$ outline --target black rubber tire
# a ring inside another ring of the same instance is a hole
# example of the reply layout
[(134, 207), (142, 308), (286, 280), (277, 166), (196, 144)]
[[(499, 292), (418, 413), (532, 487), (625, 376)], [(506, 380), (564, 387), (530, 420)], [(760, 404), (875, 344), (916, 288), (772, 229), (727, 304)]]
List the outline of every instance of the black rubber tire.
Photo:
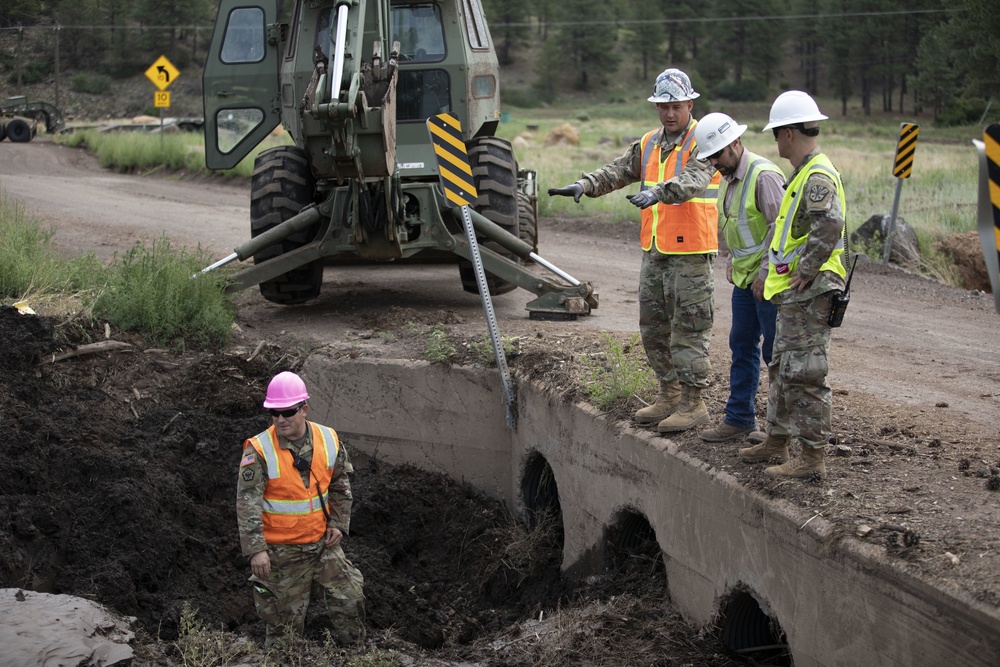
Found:
[(6, 127), (6, 132), (11, 141), (19, 143), (30, 142), (34, 135), (31, 126), (25, 121), (19, 118), (15, 118), (8, 123)]
[(529, 244), (532, 248), (533, 252), (537, 253), (537, 220), (534, 207), (529, 196), (525, 193), (518, 191), (518, 233), (521, 240)]
[[(472, 208), (513, 235), (520, 235), (518, 215), (517, 165), (510, 142), (494, 137), (479, 137), (467, 143), (467, 151), (478, 197)], [(459, 270), (464, 291), (479, 294), (474, 268), (470, 261), (459, 259)], [(491, 295), (501, 295), (516, 289), (516, 285), (486, 272), (487, 286)], [(493, 242), (478, 239), (482, 245), (518, 262), (514, 255)]]
[[(295, 146), (280, 146), (263, 152), (256, 158), (251, 183), (251, 236), (256, 237), (292, 217), (314, 200), (315, 184), (305, 151)], [(320, 292), (323, 275), (323, 261), (317, 260), (259, 285), (261, 295), (270, 302), (285, 305), (294, 305), (316, 298)], [(311, 241), (320, 229), (318, 223), (254, 255), (254, 264), (263, 262), (300, 247)]]
[(0, 141), (3, 141), (6, 137), (7, 135), (5, 125), (2, 123), (0, 123)]

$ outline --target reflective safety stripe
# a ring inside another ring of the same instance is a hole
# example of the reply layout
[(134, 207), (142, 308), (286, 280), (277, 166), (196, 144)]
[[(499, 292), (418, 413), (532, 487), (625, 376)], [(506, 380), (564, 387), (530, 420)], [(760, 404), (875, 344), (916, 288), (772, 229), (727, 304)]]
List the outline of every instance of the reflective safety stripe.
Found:
[[(276, 500), (265, 497), (263, 501), (263, 511), (267, 513), (287, 515), (305, 515), (322, 509), (319, 503), (319, 496), (317, 495), (307, 500)], [(324, 504), (327, 502), (327, 492), (322, 493), (322, 500)]]
[(277, 442), (272, 437), (270, 429), (255, 436), (261, 444), (261, 449), (264, 456), (269, 479), (277, 479), (281, 474), (279, 461), (276, 450), (277, 448)]
[[(339, 441), (334, 431), (326, 426), (315, 424), (318, 428), (322, 443), (326, 451), (327, 465), (327, 469), (333, 469), (339, 452)], [(314, 443), (314, 449), (316, 448)]]

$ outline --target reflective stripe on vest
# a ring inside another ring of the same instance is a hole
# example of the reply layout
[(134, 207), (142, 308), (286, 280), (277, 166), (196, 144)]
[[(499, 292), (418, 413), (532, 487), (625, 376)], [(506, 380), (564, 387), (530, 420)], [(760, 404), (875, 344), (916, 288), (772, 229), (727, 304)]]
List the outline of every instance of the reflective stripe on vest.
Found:
[(298, 544), (315, 542), (325, 535), (326, 521), (322, 503), (327, 503), (327, 495), (339, 449), (339, 442), (335, 432), (327, 427), (307, 422), (312, 434), (313, 451), (310, 475), (313, 482), (307, 490), (298, 471), (294, 466), (292, 452), (279, 448), (276, 430), (273, 426), (248, 441), (263, 458), (267, 466), (268, 483), (265, 489), (262, 507), (265, 540), (270, 543)]
[[(787, 186), (775, 225), (775, 231), (769, 251), (769, 267), (768, 276), (765, 282), (765, 298), (769, 298), (788, 289), (789, 276), (797, 267), (798, 261), (806, 245), (809, 233), (799, 238), (792, 237), (791, 232), (803, 190), (810, 175), (817, 172), (825, 172), (833, 179), (841, 206), (842, 215), (846, 222), (846, 202), (841, 178), (835, 167), (824, 154), (819, 153), (810, 160)], [(841, 259), (844, 249), (845, 228), (831, 255), (822, 265), (819, 271), (832, 271), (842, 277), (846, 277), (846, 270)]]
[[(650, 250), (655, 245), (658, 252), (665, 254), (698, 254), (718, 251), (718, 214), (716, 205), (720, 176), (716, 171), (704, 192), (698, 196), (677, 204), (658, 203), (643, 210), (641, 214), (642, 223), (641, 242), (644, 250)], [(641, 165), (642, 177), (640, 191), (681, 175), (696, 146), (694, 135), (695, 122), (691, 122), (683, 141), (673, 147), (665, 160), (660, 161), (661, 149), (659, 142), (663, 134), (662, 127), (647, 133), (642, 139)]]
[(765, 171), (772, 171), (782, 175), (781, 170), (770, 161), (747, 150), (749, 160), (744, 178), (738, 182), (732, 200), (737, 206), (738, 214), (733, 225), (734, 220), (725, 204), (729, 183), (723, 179), (719, 192), (720, 210), (725, 221), (723, 225), (723, 232), (733, 258), (733, 284), (744, 289), (750, 284), (759, 272), (761, 256), (766, 249), (765, 243), (767, 235), (768, 225), (764, 215), (757, 209), (755, 192), (758, 174)]

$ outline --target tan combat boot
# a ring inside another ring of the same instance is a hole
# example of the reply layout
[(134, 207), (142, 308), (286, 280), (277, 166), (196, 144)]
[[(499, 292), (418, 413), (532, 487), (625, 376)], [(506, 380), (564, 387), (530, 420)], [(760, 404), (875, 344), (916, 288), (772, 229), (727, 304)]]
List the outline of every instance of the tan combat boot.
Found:
[(790, 435), (777, 436), (767, 435), (765, 440), (762, 443), (749, 447), (739, 449), (739, 455), (744, 462), (752, 463), (767, 462), (774, 459), (782, 463), (788, 460), (788, 449), (791, 439)]
[(749, 427), (743, 428), (732, 426), (722, 421), (721, 425), (706, 430), (701, 433), (701, 439), (707, 442), (722, 442), (748, 434), (754, 430), (753, 427)]
[(636, 423), (643, 424), (657, 423), (666, 418), (676, 410), (681, 400), (681, 387), (678, 381), (660, 382), (660, 387), (653, 404), (638, 410), (635, 414)]
[(682, 384), (682, 397), (677, 410), (658, 423), (657, 432), (663, 433), (684, 431), (708, 421), (709, 417), (706, 405), (701, 397), (701, 388)]
[(770, 467), (765, 469), (764, 474), (773, 477), (781, 476), (800, 479), (810, 479), (818, 476), (820, 480), (825, 479), (826, 475), (825, 458), (825, 447), (816, 448), (808, 447), (803, 447), (800, 457), (796, 457), (779, 466)]

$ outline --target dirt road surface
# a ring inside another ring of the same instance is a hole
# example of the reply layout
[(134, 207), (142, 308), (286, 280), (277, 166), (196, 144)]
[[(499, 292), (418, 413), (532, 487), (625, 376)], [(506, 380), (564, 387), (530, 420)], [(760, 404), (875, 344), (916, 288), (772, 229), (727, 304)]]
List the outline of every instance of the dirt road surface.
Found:
[[(854, 457), (831, 461), (831, 475), (825, 486), (770, 481), (757, 468), (740, 464), (734, 455), (735, 443), (711, 447), (689, 432), (675, 439), (696, 455), (770, 493), (816, 509), (850, 534), (862, 523), (875, 527), (874, 536), (915, 571), (994, 606), (1000, 603), (1000, 483), (1000, 418), (1000, 320), (990, 295), (953, 288), (889, 267), (862, 262), (856, 273), (845, 325), (833, 333), (830, 380), (834, 390), (834, 426), (838, 443), (853, 447)], [(249, 186), (245, 183), (197, 180), (159, 175), (117, 175), (102, 169), (85, 153), (38, 140), (29, 144), (0, 144), (0, 188), (24, 202), (33, 215), (56, 230), (55, 241), (68, 251), (91, 251), (106, 259), (142, 238), (152, 239), (164, 234), (182, 244), (207, 248), (217, 260), (249, 238)], [(280, 307), (266, 302), (252, 289), (239, 295), (240, 321), (264, 336), (289, 336), (318, 346), (370, 339), (373, 320), (385, 325), (387, 311), (418, 313), (425, 324), (440, 316), (450, 331), (472, 336), (486, 331), (479, 297), (463, 292), (455, 266), (327, 267), (322, 297), (306, 306)], [(530, 321), (522, 307), (532, 296), (520, 290), (494, 299), (501, 332), (561, 345), (564, 353), (604, 332), (625, 335), (637, 331), (636, 287), (640, 257), (637, 220), (542, 219), (538, 253), (578, 279), (591, 282), (600, 296), (600, 308), (575, 322)], [(721, 418), (728, 376), (729, 289), (720, 260), (716, 264), (716, 316), (712, 347), (714, 385), (708, 396), (714, 419)], [(900, 526), (924, 537), (918, 549), (910, 539), (902, 549), (895, 538)], [(862, 220), (879, 211), (853, 211), (853, 220)]]

